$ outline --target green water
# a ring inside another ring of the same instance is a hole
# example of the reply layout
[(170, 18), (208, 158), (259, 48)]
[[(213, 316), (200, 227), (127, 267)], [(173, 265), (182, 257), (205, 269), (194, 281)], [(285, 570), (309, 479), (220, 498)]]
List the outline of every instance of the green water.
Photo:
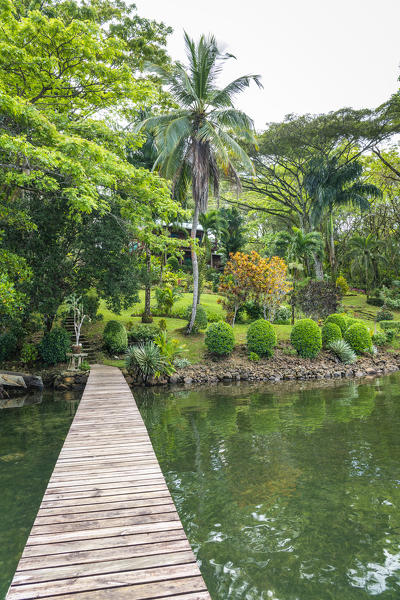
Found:
[[(27, 404), (21, 407), (0, 409), (0, 599), (4, 598), (25, 544), (62, 445), (76, 410), (79, 396), (72, 393), (59, 393), (45, 391), (42, 396), (30, 397), (26, 399)], [(28, 404), (33, 401), (39, 401), (35, 404)]]
[(202, 571), (213, 600), (364, 600), (369, 599), (400, 600), (400, 375), (394, 375), (360, 384), (355, 382), (319, 387), (298, 384), (257, 387), (243, 386), (214, 387), (197, 391), (136, 390), (135, 394), (187, 534), (200, 562)]

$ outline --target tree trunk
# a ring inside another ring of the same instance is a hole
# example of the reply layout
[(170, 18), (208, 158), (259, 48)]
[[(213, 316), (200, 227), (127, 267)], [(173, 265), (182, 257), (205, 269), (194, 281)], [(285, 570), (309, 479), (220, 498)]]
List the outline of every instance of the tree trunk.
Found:
[(193, 216), (193, 220), (191, 234), (192, 241), (191, 254), (192, 261), (193, 281), (193, 294), (192, 311), (189, 323), (187, 329), (187, 334), (191, 334), (195, 322), (197, 310), (197, 305), (199, 290), (199, 270), (198, 259), (196, 249), (196, 236), (198, 224), (199, 212), (199, 204), (200, 203), (196, 202)]
[(331, 275), (333, 282), (335, 279), (336, 263), (335, 256), (334, 235), (333, 218), (332, 213), (330, 213), (329, 220), (329, 229), (330, 227), (329, 235), (329, 255), (331, 270)]
[(324, 275), (322, 262), (318, 256), (314, 254), (313, 253), (313, 258), (315, 271), (317, 280), (323, 280)]
[(150, 282), (151, 268), (151, 255), (150, 251), (148, 247), (146, 247), (146, 270), (147, 274), (145, 286), (145, 303), (144, 312), (142, 316), (142, 323), (152, 323), (151, 308), (151, 286)]

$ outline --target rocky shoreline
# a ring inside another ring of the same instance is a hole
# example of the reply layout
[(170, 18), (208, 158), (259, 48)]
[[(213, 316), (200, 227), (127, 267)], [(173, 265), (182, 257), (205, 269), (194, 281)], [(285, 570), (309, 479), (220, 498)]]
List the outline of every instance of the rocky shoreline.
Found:
[[(317, 359), (304, 359), (291, 353), (288, 347), (282, 346), (276, 350), (274, 357), (269, 359), (262, 359), (258, 362), (249, 361), (245, 348), (240, 348), (230, 357), (216, 361), (211, 359), (206, 362), (193, 365), (175, 373), (166, 379), (150, 381), (150, 385), (161, 385), (172, 384), (195, 385), (213, 384), (225, 381), (266, 382), (317, 380), (331, 379), (354, 378), (387, 374), (400, 370), (400, 353), (379, 352), (376, 356), (360, 356), (354, 365), (344, 365), (328, 352), (321, 352)], [(130, 385), (140, 385), (125, 371), (125, 377)]]

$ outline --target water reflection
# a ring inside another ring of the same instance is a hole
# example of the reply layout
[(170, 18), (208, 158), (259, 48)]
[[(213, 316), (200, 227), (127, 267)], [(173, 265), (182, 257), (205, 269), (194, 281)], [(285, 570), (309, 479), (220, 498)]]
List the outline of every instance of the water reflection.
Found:
[(139, 390), (135, 394), (188, 535), (202, 565), (202, 570), (214, 600), (237, 599), (321, 600), (325, 599), (356, 600), (374, 597), (392, 600), (400, 598), (400, 486), (400, 401), (400, 376), (394, 375), (364, 382), (324, 382), (324, 386), (307, 383), (264, 386), (232, 386), (186, 391)]
[(58, 392), (45, 391), (13, 399), (14, 406), (10, 403), (6, 409), (0, 411), (0, 599), (4, 598), (34, 520), (47, 484), (78, 404), (80, 395), (75, 392), (62, 393)]

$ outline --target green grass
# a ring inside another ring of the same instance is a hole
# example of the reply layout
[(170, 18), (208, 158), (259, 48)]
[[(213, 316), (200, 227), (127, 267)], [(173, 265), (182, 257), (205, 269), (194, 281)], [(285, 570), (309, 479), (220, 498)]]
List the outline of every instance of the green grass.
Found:
[[(193, 363), (197, 363), (204, 360), (205, 347), (204, 342), (204, 332), (187, 336), (185, 334), (186, 320), (174, 318), (166, 318), (167, 330), (170, 336), (179, 340), (181, 344), (185, 344), (187, 350), (183, 355)], [(103, 320), (94, 322), (85, 327), (85, 331), (89, 338), (101, 340), (103, 330), (106, 322), (112, 319), (118, 320), (126, 324), (130, 321), (134, 323), (141, 323), (141, 317), (132, 317), (133, 312), (138, 313), (144, 310), (144, 292), (140, 292), (140, 302), (125, 310), (118, 315), (111, 311), (102, 303), (99, 311), (103, 316)], [(380, 308), (366, 304), (366, 296), (358, 294), (354, 296), (346, 296), (342, 302), (347, 312), (365, 320), (370, 329), (374, 329), (374, 317)], [(224, 317), (224, 312), (218, 301), (219, 296), (215, 294), (202, 294), (201, 305)], [(236, 344), (245, 344), (248, 324), (235, 324), (234, 331)], [(288, 341), (290, 337), (291, 325), (274, 325), (278, 341)], [(173, 311), (191, 306), (192, 294), (186, 293), (174, 306)], [(124, 367), (124, 361), (108, 358), (103, 358), (104, 364), (120, 367)], [(396, 348), (400, 345), (400, 340), (394, 340), (392, 347)], [(394, 319), (400, 319), (400, 312), (394, 311)], [(157, 325), (162, 317), (154, 317), (153, 322)], [(152, 293), (152, 305), (155, 305), (154, 297)]]

